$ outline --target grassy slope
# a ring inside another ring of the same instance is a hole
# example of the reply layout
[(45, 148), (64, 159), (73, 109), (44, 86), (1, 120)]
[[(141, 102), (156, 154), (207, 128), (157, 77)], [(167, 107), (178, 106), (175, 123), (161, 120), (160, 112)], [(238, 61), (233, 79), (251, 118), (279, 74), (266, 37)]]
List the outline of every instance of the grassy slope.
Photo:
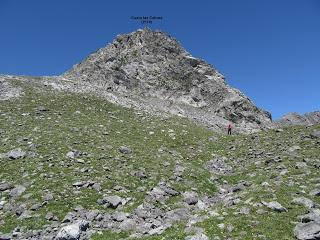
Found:
[[(314, 187), (317, 169), (309, 165), (310, 174), (305, 176), (303, 171), (295, 169), (295, 162), (300, 161), (304, 158), (315, 159), (320, 154), (319, 146), (313, 140), (303, 140), (302, 135), (306, 135), (313, 130), (302, 127), (292, 127), (279, 134), (274, 131), (258, 133), (255, 138), (251, 136), (219, 136), (217, 141), (208, 141), (209, 137), (215, 134), (192, 123), (185, 119), (177, 118), (161, 119), (143, 114), (138, 116), (131, 110), (116, 106), (94, 96), (51, 91), (46, 88), (45, 92), (21, 82), (14, 82), (24, 88), (25, 96), (0, 103), (0, 129), (5, 130), (1, 135), (0, 153), (5, 153), (12, 149), (19, 147), (36, 156), (12, 161), (1, 158), (0, 179), (17, 184), (28, 184), (27, 190), (19, 201), (26, 201), (30, 207), (34, 202), (41, 202), (47, 188), (53, 193), (56, 199), (40, 209), (28, 220), (18, 220), (15, 215), (0, 213), (0, 232), (9, 232), (18, 225), (36, 229), (47, 223), (44, 217), (49, 210), (62, 219), (67, 212), (80, 205), (87, 209), (100, 209), (96, 201), (106, 192), (114, 192), (113, 187), (120, 185), (130, 191), (122, 195), (134, 199), (124, 210), (129, 212), (142, 203), (146, 192), (161, 180), (170, 181), (177, 160), (181, 161), (186, 169), (183, 182), (171, 182), (179, 190), (184, 191), (194, 187), (201, 195), (213, 195), (217, 187), (209, 181), (210, 173), (203, 167), (203, 163), (211, 159), (213, 154), (224, 155), (230, 159), (229, 164), (235, 168), (236, 175), (219, 178), (218, 183), (227, 181), (232, 184), (240, 180), (246, 180), (252, 183), (250, 187), (239, 193), (241, 201), (238, 205), (227, 209), (219, 205), (215, 210), (225, 217), (221, 220), (214, 216), (199, 224), (210, 237), (218, 236), (223, 238), (254, 239), (262, 235), (269, 239), (293, 239), (292, 230), (296, 216), (305, 212), (304, 208), (290, 204), (293, 194), (299, 193), (305, 195)], [(290, 172), (279, 178), (279, 172), (274, 164), (267, 168), (263, 162), (269, 156), (261, 157), (262, 165), (255, 165), (256, 159), (251, 157), (250, 148), (259, 151), (270, 152), (281, 157), (283, 164)], [(275, 199), (290, 210), (286, 213), (275, 213), (265, 209), (268, 213), (258, 214), (253, 203)], [(92, 180), (102, 184), (103, 193), (90, 189), (80, 189), (80, 193), (73, 189), (72, 182)], [(160, 236), (145, 239), (184, 239), (183, 226), (177, 225)], [(77, 149), (89, 153), (82, 157), (84, 164), (68, 158), (65, 154), (72, 149)], [(102, 235), (96, 235), (93, 239), (115, 239), (126, 238), (126, 234), (118, 234), (106, 232)], [(130, 171), (143, 167), (148, 175), (147, 179), (142, 181), (130, 174)], [(296, 157), (288, 155), (284, 150), (290, 145), (299, 145), (302, 149)], [(119, 153), (118, 148), (123, 145), (128, 146), (134, 151), (129, 156)], [(251, 208), (250, 215), (241, 215), (235, 214), (242, 205)], [(222, 230), (216, 226), (221, 222), (235, 226), (233, 231)], [(179, 198), (167, 201), (169, 206), (174, 207)], [(41, 106), (49, 110), (38, 113), (36, 109)], [(261, 187), (263, 181), (269, 182), (270, 187)], [(27, 201), (22, 197), (29, 193), (32, 194)], [(171, 163), (167, 168), (162, 165), (164, 161)], [(86, 166), (90, 172), (80, 172)], [(138, 187), (145, 187), (145, 190), (137, 191)], [(1, 197), (7, 197), (7, 193), (2, 193)], [(234, 146), (236, 150), (231, 150), (229, 146)], [(30, 113), (22, 117), (21, 113)], [(319, 198), (314, 200), (320, 203)]]

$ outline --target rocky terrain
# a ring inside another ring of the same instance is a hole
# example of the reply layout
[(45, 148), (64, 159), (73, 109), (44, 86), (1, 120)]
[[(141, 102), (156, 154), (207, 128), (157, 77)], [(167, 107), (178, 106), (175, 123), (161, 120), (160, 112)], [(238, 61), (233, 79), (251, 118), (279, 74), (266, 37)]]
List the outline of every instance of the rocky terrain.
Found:
[[(86, 239), (163, 239), (202, 240), (217, 239), (320, 239), (320, 127), (317, 112), (305, 116), (301, 125), (294, 115), (273, 123), (270, 114), (258, 108), (239, 91), (228, 86), (220, 73), (202, 60), (194, 58), (183, 49), (177, 41), (165, 34), (146, 29), (119, 36), (113, 43), (91, 55), (62, 76), (52, 77), (0, 76), (0, 239), (52, 239), (63, 240)], [(229, 136), (225, 135), (225, 124), (234, 123), (236, 134)]]
[(20, 93), (1, 101), (0, 108), (0, 164), (0, 239), (194, 239), (319, 239), (320, 227), (320, 180), (319, 176), (320, 160), (320, 126), (293, 126), (264, 131), (247, 135), (226, 136), (225, 134), (215, 133), (184, 118), (173, 116), (156, 116), (140, 111), (115, 105), (93, 94), (73, 93), (66, 89), (62, 89), (50, 78), (3, 77), (2, 82), (6, 87), (6, 97), (9, 90)]
[(320, 122), (320, 113), (319, 111), (316, 111), (312, 112), (301, 115), (297, 113), (291, 113), (287, 114), (280, 119), (274, 122), (279, 126), (283, 126), (298, 125), (310, 126), (312, 125), (319, 124)]
[[(230, 120), (238, 132), (249, 132), (270, 127), (271, 115), (267, 112), (256, 107), (251, 100), (239, 91), (227, 85), (223, 76), (215, 68), (204, 61), (192, 56), (172, 37), (162, 32), (143, 29), (128, 34), (120, 35), (111, 43), (92, 54), (63, 75), (64, 79), (73, 81), (102, 89), (110, 95), (118, 95), (127, 97), (137, 105), (148, 110), (158, 112), (159, 110), (187, 117), (201, 123), (215, 130), (224, 129)], [(123, 100), (118, 100), (117, 104), (122, 104)]]

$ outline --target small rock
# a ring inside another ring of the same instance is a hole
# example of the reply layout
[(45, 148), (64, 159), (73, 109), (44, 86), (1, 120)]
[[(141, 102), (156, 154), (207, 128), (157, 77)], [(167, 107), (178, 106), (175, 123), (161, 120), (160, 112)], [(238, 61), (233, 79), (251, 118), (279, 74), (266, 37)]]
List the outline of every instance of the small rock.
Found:
[(271, 209), (278, 212), (285, 212), (289, 211), (285, 208), (279, 203), (275, 201), (272, 201), (268, 203), (266, 202), (262, 202), (262, 204)]
[(198, 234), (190, 236), (188, 236), (184, 239), (187, 240), (209, 240), (209, 239), (205, 234), (201, 233)]
[(16, 198), (22, 195), (23, 191), (24, 193), (26, 189), (27, 188), (21, 185), (18, 185), (10, 191), (9, 196), (13, 198)]
[(313, 138), (320, 138), (320, 131), (318, 130), (314, 130), (316, 131), (314, 131), (309, 135)]
[(288, 147), (288, 152), (294, 152), (302, 149), (300, 148), (302, 147), (295, 145), (293, 146), (289, 148)]
[(49, 201), (53, 200), (54, 198), (52, 193), (47, 193), (43, 198), (43, 200), (48, 202)]
[(309, 194), (309, 195), (314, 196), (320, 196), (320, 189), (316, 189), (312, 190)]
[(112, 219), (118, 222), (120, 222), (124, 221), (127, 217), (126, 213), (122, 212), (116, 212), (112, 214)]
[(82, 152), (78, 150), (71, 150), (73, 151), (69, 151), (66, 155), (67, 157), (72, 158), (76, 158), (82, 155)]
[(129, 147), (123, 146), (121, 146), (120, 145), (119, 150), (122, 154), (130, 154), (131, 153), (131, 149)]
[(4, 182), (0, 183), (0, 191), (4, 191), (10, 189), (12, 189), (14, 187), (13, 184), (7, 183), (8, 182)]
[(74, 185), (72, 186), (77, 187), (81, 187), (85, 185), (87, 183), (79, 181), (72, 184)]
[(299, 198), (294, 198), (292, 202), (293, 204), (305, 206), (306, 208), (310, 208), (309, 209), (314, 207), (315, 205), (315, 203), (311, 200), (305, 197), (297, 197)]
[(303, 169), (307, 167), (307, 164), (304, 162), (298, 162), (295, 164), (295, 168), (298, 169)]
[(14, 159), (24, 158), (26, 154), (26, 153), (19, 148), (15, 149), (14, 149), (7, 153), (7, 156), (11, 159), (16, 160)]
[(184, 201), (189, 205), (195, 205), (198, 201), (198, 194), (195, 192), (185, 192), (183, 193)]
[(106, 207), (117, 208), (122, 202), (122, 198), (118, 196), (114, 195), (112, 196), (105, 196), (103, 199), (103, 204), (105, 204), (108, 206)]

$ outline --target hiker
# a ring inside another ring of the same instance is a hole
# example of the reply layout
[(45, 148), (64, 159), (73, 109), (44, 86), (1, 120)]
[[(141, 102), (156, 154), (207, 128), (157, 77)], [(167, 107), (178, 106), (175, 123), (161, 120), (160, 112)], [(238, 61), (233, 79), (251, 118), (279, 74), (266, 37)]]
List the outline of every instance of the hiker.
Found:
[(231, 130), (232, 128), (230, 123), (228, 126), (228, 135), (231, 135)]

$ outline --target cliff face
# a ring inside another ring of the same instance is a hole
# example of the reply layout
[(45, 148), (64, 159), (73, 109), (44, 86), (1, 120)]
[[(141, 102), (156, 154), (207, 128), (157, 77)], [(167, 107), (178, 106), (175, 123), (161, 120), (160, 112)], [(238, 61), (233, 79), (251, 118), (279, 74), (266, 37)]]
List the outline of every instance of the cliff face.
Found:
[(225, 126), (230, 120), (240, 132), (244, 132), (267, 127), (271, 122), (271, 114), (258, 108), (243, 94), (238, 90), (227, 85), (223, 76), (214, 67), (202, 60), (192, 56), (180, 45), (178, 41), (163, 32), (145, 29), (133, 32), (129, 34), (119, 35), (112, 43), (92, 54), (63, 75), (63, 78), (88, 84), (102, 88), (107, 92), (139, 98), (143, 98), (145, 102), (161, 101), (162, 109), (201, 121), (208, 125), (214, 125), (220, 128)]
[(320, 111), (316, 111), (312, 112), (301, 115), (297, 113), (290, 113), (285, 115), (280, 119), (274, 122), (279, 126), (283, 126), (298, 125), (312, 126), (310, 125), (320, 124)]

